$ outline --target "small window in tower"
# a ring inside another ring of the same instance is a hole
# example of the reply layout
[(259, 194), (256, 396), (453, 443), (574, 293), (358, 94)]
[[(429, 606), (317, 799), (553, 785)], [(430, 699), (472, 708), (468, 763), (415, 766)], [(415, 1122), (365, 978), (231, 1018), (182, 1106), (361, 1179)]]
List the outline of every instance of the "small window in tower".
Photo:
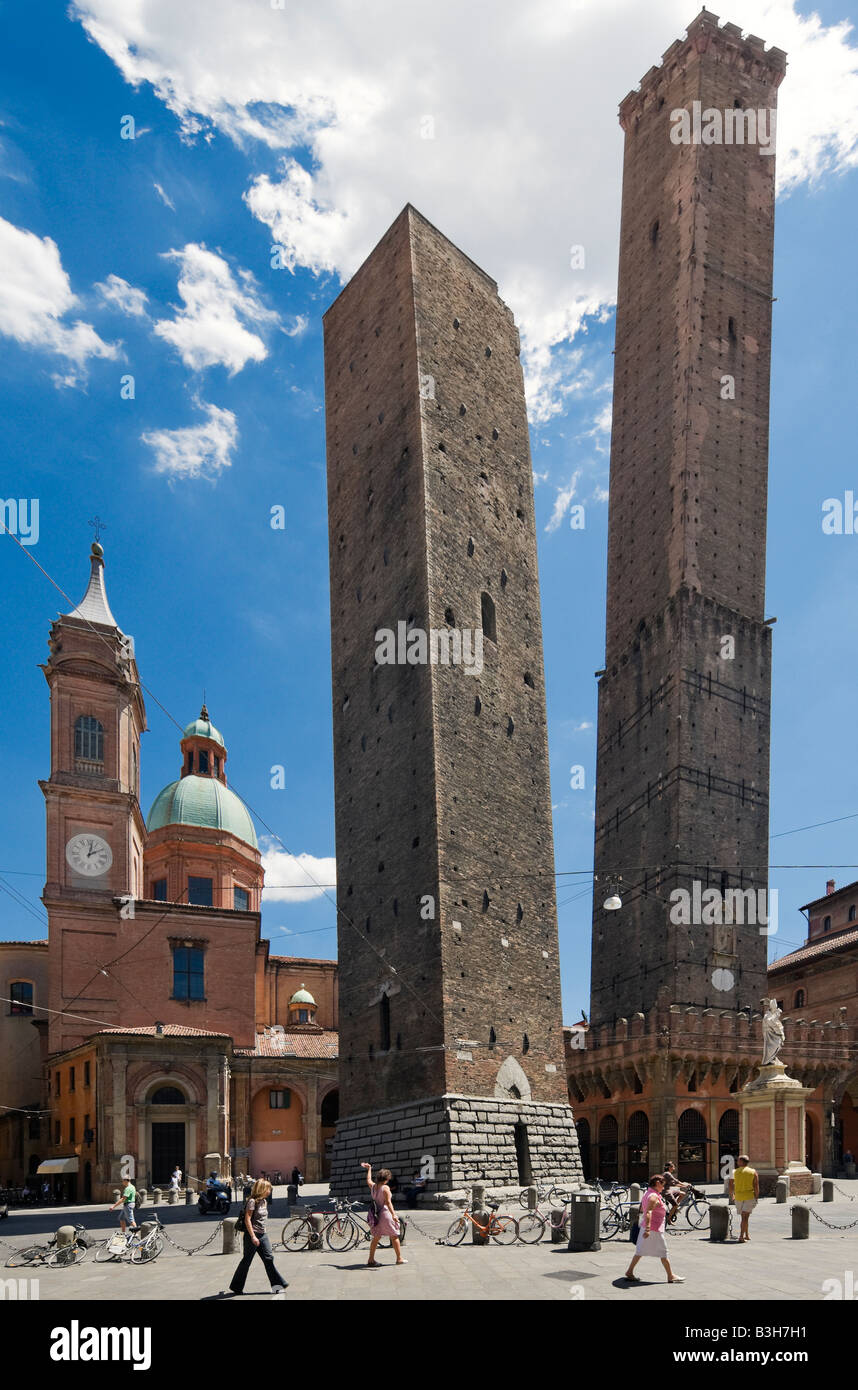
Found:
[(187, 772), (192, 774), (194, 767), (194, 756), (193, 751), (189, 751), (187, 755)]
[(152, 898), (156, 901), (167, 901), (167, 879), (163, 878), (153, 882), (152, 889)]
[(481, 595), (481, 612), (482, 628), (484, 636), (493, 642), (497, 643), (496, 613), (494, 601), (488, 593), (484, 592)]
[(249, 894), (247, 890), (235, 884), (234, 889), (234, 910), (247, 911), (249, 907)]
[(380, 1019), (380, 1050), (386, 1052), (390, 1050), (391, 1040), (390, 1011), (390, 1002), (388, 994), (383, 995), (379, 1005)]
[(496, 1032), (493, 1026), (491, 1026), (489, 1034), (489, 1041), (488, 1046), (493, 1049), (496, 1044)]
[(78, 718), (74, 727), (75, 755), (76, 763), (85, 764), (77, 771), (97, 771), (102, 770), (104, 758), (104, 730), (102, 724), (92, 716), (85, 715)]
[(213, 882), (212, 878), (188, 876), (188, 903), (192, 905), (213, 906)]
[(529, 1051), (530, 1044), (528, 1035), (526, 1033), (523, 1035), (522, 1048), (522, 1053), (525, 1054)]
[(198, 770), (201, 775), (207, 775), (209, 772), (209, 754), (207, 750), (201, 749), (198, 755)]
[(650, 239), (652, 244), (655, 245), (658, 239), (660, 226), (659, 220), (657, 218), (652, 225), (650, 231)]
[(735, 322), (733, 317), (728, 317), (728, 336), (731, 341), (735, 342), (737, 338)]
[(214, 765), (214, 774), (217, 778), (220, 774), (220, 758), (218, 755), (214, 755), (213, 761)]
[(20, 981), (11, 982), (9, 993), (11, 1001), (9, 1011), (11, 1015), (32, 1016), (33, 1010), (33, 999), (34, 987), (32, 982)]

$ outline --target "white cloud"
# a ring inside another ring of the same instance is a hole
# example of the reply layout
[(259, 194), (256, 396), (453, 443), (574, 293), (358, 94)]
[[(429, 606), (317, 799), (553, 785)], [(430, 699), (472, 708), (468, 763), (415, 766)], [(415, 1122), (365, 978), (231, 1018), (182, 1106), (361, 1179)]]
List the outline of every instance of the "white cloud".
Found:
[(161, 201), (172, 210), (175, 211), (175, 205), (171, 199), (167, 194), (160, 183), (156, 181), (152, 184)]
[(94, 287), (104, 303), (129, 316), (145, 316), (146, 312), (147, 295), (144, 291), (133, 286), (121, 277), (110, 273), (105, 282), (99, 282)]
[[(277, 901), (287, 903), (303, 902), (321, 896), (327, 885), (336, 885), (336, 862), (334, 857), (317, 857), (303, 852), (297, 856), (288, 854), (271, 841), (263, 841), (262, 862), (265, 873), (266, 884), (263, 895), (263, 902)], [(334, 897), (334, 888), (328, 888), (329, 893)]]
[(540, 473), (533, 469), (533, 483), (534, 489), (541, 483), (547, 481), (549, 477), (549, 471), (545, 470), (544, 472)]
[(562, 487), (557, 489), (552, 515), (544, 529), (548, 534), (558, 529), (567, 513), (570, 505), (575, 497), (581, 470), (577, 470), (573, 475), (569, 483)]
[(62, 264), (57, 244), (49, 237), (40, 238), (35, 234), (0, 218), (0, 263), (4, 267), (0, 285), (0, 333), (27, 347), (44, 350), (66, 359), (70, 365), (54, 375), (56, 385), (75, 386), (84, 378), (88, 361), (91, 357), (113, 359), (119, 357), (119, 345), (103, 342), (91, 324), (78, 320), (70, 323), (65, 321), (78, 302)]
[[(562, 5), (555, 0), (495, 0), (488, 25), (484, 7), (443, 0), (416, 11), (393, 0), (368, 0), (360, 6), (322, 0), (311, 6), (236, 6), (233, 0), (147, 0), (77, 0), (72, 9), (131, 84), (149, 82), (180, 122), (185, 138), (220, 130), (246, 150), (251, 169), (246, 203), (284, 248), (285, 264), (348, 278), (408, 200), (496, 278), (520, 325), (532, 420), (539, 423), (560, 412), (580, 373), (580, 360), (563, 352), (591, 313), (602, 317), (615, 298), (622, 147), (616, 105), (687, 26), (689, 0), (574, 0)], [(789, 70), (779, 92), (777, 176), (783, 191), (858, 164), (858, 54), (848, 22), (826, 26), (816, 14), (801, 15), (794, 0), (742, 0), (741, 24), (789, 53)], [(584, 246), (585, 269), (572, 267), (572, 245)], [(309, 170), (293, 158), (299, 144), (310, 150)], [(283, 151), (279, 170), (270, 173), (270, 150)]]
[(185, 365), (197, 371), (216, 365), (225, 365), (232, 376), (250, 361), (263, 361), (268, 353), (262, 338), (245, 325), (265, 327), (278, 322), (278, 316), (264, 306), (259, 298), (254, 278), (248, 271), (239, 269), (236, 278), (226, 260), (201, 245), (189, 243), (181, 250), (172, 250), (164, 255), (179, 264), (178, 290), (184, 304), (173, 320), (158, 320), (154, 326), (155, 333), (176, 347)]
[(215, 479), (223, 469), (231, 466), (233, 453), (239, 440), (236, 418), (232, 411), (198, 401), (197, 405), (207, 414), (203, 424), (173, 430), (163, 429), (144, 433), (140, 438), (153, 449), (155, 456), (155, 471), (168, 475), (170, 479), (195, 478)]

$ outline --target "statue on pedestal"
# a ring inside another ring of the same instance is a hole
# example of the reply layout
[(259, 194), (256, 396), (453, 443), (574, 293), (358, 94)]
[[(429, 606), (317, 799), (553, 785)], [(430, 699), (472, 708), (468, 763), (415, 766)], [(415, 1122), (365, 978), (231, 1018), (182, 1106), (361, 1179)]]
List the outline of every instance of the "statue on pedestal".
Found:
[(762, 1065), (766, 1066), (775, 1062), (785, 1040), (785, 1034), (781, 1019), (782, 1011), (778, 1008), (776, 999), (768, 999), (767, 1004), (767, 1009), (762, 1018), (763, 1048)]

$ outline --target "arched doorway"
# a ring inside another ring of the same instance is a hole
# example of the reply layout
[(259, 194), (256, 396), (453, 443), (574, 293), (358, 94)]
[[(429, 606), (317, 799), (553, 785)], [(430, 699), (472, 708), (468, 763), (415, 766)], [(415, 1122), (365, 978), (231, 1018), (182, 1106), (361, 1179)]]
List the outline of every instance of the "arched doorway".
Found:
[(629, 1118), (627, 1127), (628, 1181), (645, 1183), (649, 1175), (648, 1167), (649, 1119), (645, 1112), (639, 1110), (634, 1112)]
[(739, 1153), (740, 1137), (739, 1109), (728, 1109), (723, 1112), (719, 1120), (718, 1129), (718, 1152), (719, 1178), (728, 1177), (731, 1170), (729, 1165), (725, 1166), (724, 1159), (729, 1158), (736, 1159)]
[(196, 1162), (194, 1137), (195, 1123), (193, 1106), (184, 1086), (179, 1085), (172, 1077), (150, 1081), (143, 1109), (143, 1125), (145, 1148), (145, 1158), (142, 1173), (138, 1168), (137, 1184), (162, 1187), (169, 1186), (171, 1175), (177, 1164), (185, 1175)]
[(616, 1117), (607, 1115), (602, 1118), (599, 1127), (598, 1148), (599, 1152), (598, 1167), (598, 1176), (608, 1181), (616, 1181), (618, 1176), (618, 1129)]
[(322, 1181), (329, 1179), (331, 1170), (331, 1160), (335, 1130), (339, 1111), (339, 1089), (335, 1087), (324, 1096), (321, 1104), (320, 1119), (320, 1140), (322, 1151)]
[(585, 1180), (589, 1181), (591, 1174), (591, 1156), (590, 1152), (591, 1138), (590, 1125), (588, 1119), (580, 1119), (576, 1123), (580, 1155)]
[(707, 1148), (707, 1129), (705, 1120), (702, 1114), (696, 1110), (689, 1108), (682, 1112), (679, 1118), (677, 1130), (678, 1152), (678, 1172), (680, 1179), (691, 1182), (705, 1182), (707, 1178), (706, 1154)]

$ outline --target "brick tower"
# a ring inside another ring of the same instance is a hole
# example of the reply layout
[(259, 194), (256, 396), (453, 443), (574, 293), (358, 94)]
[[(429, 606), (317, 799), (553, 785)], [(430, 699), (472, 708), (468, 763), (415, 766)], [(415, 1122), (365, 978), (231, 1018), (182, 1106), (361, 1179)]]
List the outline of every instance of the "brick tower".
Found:
[[(492, 280), (408, 205), (325, 316), (325, 344), (339, 930), (341, 1115), (334, 1147), (332, 1182), (339, 1192), (361, 1187), (360, 1158), (386, 1163), (402, 1177), (423, 1168), (435, 1193), (463, 1187), (467, 1172), (484, 1168), (490, 1182), (516, 1184), (538, 1175), (574, 1180), (581, 1173), (564, 1071), (541, 630), (530, 454), (517, 329)], [(386, 660), (379, 642), (386, 629), (393, 640)]]
[[(680, 1014), (720, 1014), (719, 1031), (751, 1028), (765, 990), (767, 901), (755, 893), (767, 887), (771, 640), (764, 605), (774, 201), (773, 115), (786, 55), (704, 10), (619, 107), (625, 145), (616, 337), (609, 525), (606, 667), (599, 684), (596, 823), (590, 1050), (600, 1047), (601, 1030), (624, 1051), (623, 1066), (594, 1083), (599, 1111), (626, 1113), (617, 1096), (656, 1091), (649, 1168), (676, 1154), (675, 1101), (679, 1091), (705, 1095), (699, 1070), (683, 1067)], [(698, 906), (705, 890), (754, 890), (757, 921), (726, 911)], [(572, 1088), (583, 1100), (599, 1058), (580, 1056), (573, 1069), (588, 1081)], [(681, 922), (670, 893), (685, 889), (692, 917)], [(622, 910), (602, 908), (618, 875)], [(711, 1128), (719, 1116), (709, 1110), (700, 1120)]]

